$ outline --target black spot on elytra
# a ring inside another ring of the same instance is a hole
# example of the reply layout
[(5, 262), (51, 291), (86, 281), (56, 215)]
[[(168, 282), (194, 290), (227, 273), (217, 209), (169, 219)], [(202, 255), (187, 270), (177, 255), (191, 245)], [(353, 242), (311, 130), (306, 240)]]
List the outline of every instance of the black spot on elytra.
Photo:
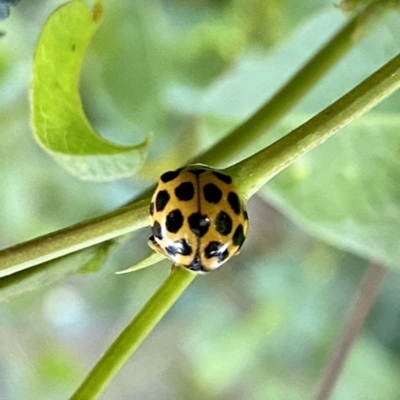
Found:
[(173, 246), (175, 249), (176, 253), (186, 256), (190, 255), (192, 253), (192, 249), (191, 247), (185, 239), (181, 239), (173, 242)]
[(212, 183), (209, 183), (204, 186), (203, 190), (205, 199), (210, 203), (214, 203), (216, 204), (221, 200), (222, 196), (222, 192), (216, 185)]
[(240, 214), (241, 208), (240, 200), (238, 196), (235, 192), (230, 192), (228, 195), (228, 202), (230, 205), (233, 211), (238, 215)]
[(156, 211), (158, 212), (163, 211), (165, 207), (170, 199), (170, 197), (169, 193), (165, 190), (162, 190), (157, 193), (157, 194), (155, 202)]
[(191, 200), (194, 196), (194, 187), (192, 183), (190, 182), (184, 182), (179, 185), (179, 186), (175, 188), (175, 194), (177, 198), (181, 201), (187, 201)]
[(166, 183), (171, 181), (173, 180), (179, 175), (183, 168), (181, 168), (174, 171), (169, 171), (162, 174), (160, 178), (162, 182)]
[(181, 227), (182, 227), (183, 223), (183, 216), (180, 210), (176, 209), (175, 209), (168, 214), (166, 218), (166, 228), (169, 232), (174, 233), (178, 232)]
[(195, 235), (199, 237), (200, 237), (204, 236), (207, 232), (209, 228), (210, 222), (209, 218), (205, 215), (201, 215), (200, 213), (194, 213), (189, 216), (188, 220), (190, 228)]
[(152, 201), (149, 208), (149, 212), (151, 216), (154, 214), (154, 204)]
[(247, 211), (244, 207), (243, 210), (243, 217), (246, 219), (244, 220), (248, 220), (248, 218), (249, 220)]
[(204, 251), (205, 257), (209, 259), (215, 257), (217, 257), (219, 262), (223, 262), (229, 255), (229, 251), (226, 249), (224, 249), (224, 245), (222, 243), (214, 241), (211, 241), (206, 247)]
[(162, 231), (160, 223), (157, 221), (155, 221), (152, 227), (152, 232), (155, 238), (160, 239), (161, 241), (162, 237)]
[(245, 239), (244, 231), (243, 228), (242, 224), (238, 224), (240, 225), (237, 227), (233, 236), (233, 244), (236, 246), (241, 247)]
[(222, 243), (214, 241), (211, 241), (206, 247), (204, 251), (205, 255), (205, 257), (209, 259), (210, 258), (218, 256), (220, 254), (220, 250), (223, 245), (222, 244)]
[(230, 216), (225, 212), (224, 211), (220, 211), (215, 221), (215, 225), (217, 232), (218, 232), (222, 235), (228, 235), (232, 230), (232, 220)]
[(213, 174), (221, 181), (227, 184), (231, 184), (232, 182), (232, 178), (229, 176), (220, 172), (216, 171), (212, 171)]

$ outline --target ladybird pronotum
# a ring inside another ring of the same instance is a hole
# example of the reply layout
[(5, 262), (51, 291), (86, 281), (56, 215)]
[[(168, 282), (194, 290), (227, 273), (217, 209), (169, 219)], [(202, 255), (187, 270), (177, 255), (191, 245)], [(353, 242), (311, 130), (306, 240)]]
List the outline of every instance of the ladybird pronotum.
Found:
[(244, 204), (237, 193), (231, 177), (221, 172), (202, 165), (192, 165), (172, 171), (166, 172), (161, 176), (150, 204), (150, 213), (152, 233), (149, 239), (149, 244), (151, 248), (171, 259), (175, 265), (180, 265), (197, 272), (208, 272), (217, 268), (238, 253), (246, 237), (248, 226), (248, 217)]

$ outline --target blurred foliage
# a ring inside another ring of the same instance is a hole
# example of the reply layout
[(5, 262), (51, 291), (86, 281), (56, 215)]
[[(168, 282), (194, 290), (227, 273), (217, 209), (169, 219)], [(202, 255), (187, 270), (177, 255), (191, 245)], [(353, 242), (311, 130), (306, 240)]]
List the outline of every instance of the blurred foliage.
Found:
[[(8, 17), (10, 13), (10, 7), (11, 5), (15, 6), (19, 1), (20, 0), (0, 0), (0, 20), (4, 19)], [(0, 36), (3, 34), (0, 30)]]
[[(201, 151), (261, 104), (332, 34), (346, 17), (327, 0), (285, 1), (208, 0), (144, 2), (105, 1), (105, 19), (88, 50), (81, 81), (84, 106), (91, 122), (106, 138), (129, 145), (153, 131), (154, 136), (146, 164), (134, 179), (99, 184), (77, 181), (61, 169), (34, 143), (29, 125), (28, 94), (34, 46), (44, 21), (61, 1), (34, 1), (20, 3), (0, 26), (5, 35), (0, 38), (0, 246), (4, 247), (105, 212), (128, 201), (154, 180), (164, 169), (178, 166)], [(118, 376), (103, 399), (145, 398), (150, 399), (309, 399), (368, 261), (324, 244), (325, 233), (308, 227), (318, 239), (308, 236), (265, 202), (268, 198), (296, 218), (296, 207), (308, 210), (311, 222), (319, 212), (309, 209), (294, 185), (301, 163), (275, 179), (261, 197), (253, 198), (248, 205), (252, 230), (240, 255), (221, 270), (196, 280)], [(0, 399), (63, 399), (72, 393), (90, 367), (168, 274), (168, 261), (144, 271), (118, 276), (113, 273), (129, 266), (147, 254), (147, 230), (136, 232), (99, 273), (75, 276), (40, 291), (29, 293), (0, 307)], [(350, 358), (332, 398), (336, 400), (356, 399), (397, 400), (400, 392), (399, 276), (391, 271), (367, 325)], [(391, 14), (291, 113), (264, 143), (306, 120), (370, 74), (392, 55), (398, 35), (398, 16)], [(338, 186), (340, 197), (357, 206), (357, 191), (370, 186), (377, 193), (384, 181), (396, 178), (379, 174), (379, 164), (367, 165), (362, 162), (353, 169), (328, 169), (306, 181), (313, 196), (322, 196), (323, 202), (336, 200), (329, 192)], [(390, 125), (399, 97), (395, 95), (349, 129), (372, 155), (384, 139), (379, 140), (383, 127)], [(327, 151), (323, 146), (301, 162), (306, 163), (314, 157), (357, 161), (345, 140), (338, 138)], [(371, 217), (379, 219), (389, 208), (397, 216), (396, 205), (381, 204), (378, 198), (371, 206)], [(355, 189), (348, 180), (355, 173), (361, 177), (366, 172), (377, 179)], [(391, 147), (381, 162), (391, 163), (399, 149)], [(392, 227), (393, 244), (400, 232)], [(388, 130), (385, 140), (396, 140)], [(376, 232), (371, 232), (372, 244), (376, 243)], [(341, 230), (337, 237), (346, 238)]]

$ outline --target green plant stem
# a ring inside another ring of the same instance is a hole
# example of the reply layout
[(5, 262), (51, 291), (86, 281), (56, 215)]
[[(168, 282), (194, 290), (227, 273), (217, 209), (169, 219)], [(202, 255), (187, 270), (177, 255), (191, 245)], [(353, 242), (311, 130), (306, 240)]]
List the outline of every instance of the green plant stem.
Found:
[(90, 400), (98, 398), (105, 389), (116, 374), (169, 309), (194, 279), (197, 275), (189, 270), (179, 267), (175, 267), (162, 285), (132, 321), (118, 337), (107, 351), (100, 359), (81, 385), (73, 395), (70, 400)]
[(235, 178), (237, 187), (243, 197), (248, 198), (252, 195), (269, 180), (303, 154), (317, 146), (355, 119), (372, 108), (400, 87), (400, 56), (399, 54), (381, 68), (345, 95), (311, 119), (276, 142), (250, 157), (225, 170)]
[(222, 166), (228, 163), (259, 136), (270, 128), (303, 98), (338, 61), (376, 25), (378, 19), (384, 15), (392, 6), (392, 2), (379, 0), (371, 3), (355, 16), (288, 81), (282, 88), (253, 115), (247, 120), (236, 128), (228, 135), (213, 145), (213, 147), (195, 158), (195, 161), (214, 166)]
[(0, 251), (0, 278), (45, 262), (88, 247), (122, 235), (148, 225), (148, 207), (150, 200), (146, 199), (107, 214), (34, 239)]
[[(298, 157), (320, 144), (354, 119), (366, 112), (400, 87), (400, 55), (398, 55), (347, 94), (304, 124), (273, 144), (250, 157), (225, 170), (235, 178), (238, 190), (242, 193), (243, 197), (248, 198), (276, 174), (288, 166)], [(4, 250), (0, 251), (0, 277), (10, 274), (104, 241), (135, 230), (148, 224), (147, 209), (150, 199), (145, 199), (134, 204), (105, 215), (32, 240)]]
[[(260, 109), (256, 114), (207, 152), (195, 159), (212, 165), (223, 164), (274, 123), (298, 101), (338, 59), (348, 51), (354, 42), (354, 35), (358, 38), (368, 30), (365, 21), (374, 21), (388, 9), (391, 2), (373, 2), (355, 17), (289, 81), (287, 85)], [(147, 211), (148, 198), (130, 206), (122, 208), (98, 218), (93, 219), (0, 251), (0, 278), (76, 251), (138, 229), (148, 224)], [(277, 142), (269, 148), (228, 169), (234, 177), (245, 197), (249, 197), (258, 188), (278, 172), (293, 162), (296, 156), (314, 147), (331, 135), (333, 131), (324, 135), (320, 132), (313, 137), (309, 134), (302, 138), (308, 128), (318, 125), (314, 119), (301, 127), (303, 134), (298, 130), (293, 131), (290, 137)], [(343, 126), (338, 115), (334, 121), (340, 125), (331, 128), (336, 130)], [(329, 113), (325, 115), (326, 123), (332, 125), (329, 121)], [(292, 143), (296, 146), (292, 149), (286, 148)], [(257, 171), (257, 175), (253, 184), (254, 171)], [(259, 176), (265, 172), (265, 179)], [(285, 153), (292, 154), (286, 159)], [(283, 161), (281, 165), (277, 164), (279, 160)], [(297, 132), (298, 137), (293, 136)]]
[(33, 268), (29, 268), (25, 270), (0, 278), (0, 303), (7, 302), (20, 295), (33, 290), (42, 290), (46, 287), (53, 284), (70, 275), (76, 273), (89, 263), (93, 262), (97, 257), (101, 256), (103, 252), (107, 253), (112, 243), (109, 241), (98, 245), (90, 247), (61, 258), (44, 263)]

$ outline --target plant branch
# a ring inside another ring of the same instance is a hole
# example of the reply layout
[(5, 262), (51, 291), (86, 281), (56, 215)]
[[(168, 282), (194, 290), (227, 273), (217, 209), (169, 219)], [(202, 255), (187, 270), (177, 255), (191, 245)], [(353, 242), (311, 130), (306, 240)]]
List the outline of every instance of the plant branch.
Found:
[[(290, 80), (288, 84), (247, 121), (236, 129), (212, 149), (195, 159), (213, 165), (218, 164), (216, 157), (222, 162), (231, 157), (274, 123), (298, 101), (318, 80), (354, 43), (354, 35), (358, 38), (367, 31), (365, 21), (376, 20), (388, 7), (389, 2), (373, 2), (354, 18)], [(0, 278), (124, 234), (148, 225), (147, 208), (149, 197), (139, 202), (104, 215), (0, 251)], [(342, 115), (336, 103), (296, 130), (289, 135), (253, 156), (227, 169), (227, 172), (232, 174), (244, 197), (250, 197), (256, 190), (277, 173), (288, 166), (297, 157), (320, 143), (358, 115), (362, 114), (367, 109), (357, 110), (357, 99), (353, 99), (353, 104), (347, 105), (353, 108), (346, 113), (346, 102), (341, 103)], [(380, 86), (375, 89), (371, 86), (362, 100), (367, 100), (366, 95), (378, 97), (370, 99), (370, 108), (390, 93)], [(388, 79), (384, 78), (383, 84), (389, 84)], [(398, 79), (398, 70), (395, 75), (394, 80)], [(346, 121), (341, 121), (342, 116), (347, 117)], [(336, 115), (329, 114), (336, 111)], [(393, 86), (392, 91), (398, 88)]]
[(375, 264), (371, 264), (367, 269), (363, 277), (344, 326), (333, 351), (327, 362), (313, 399), (316, 400), (327, 400), (329, 397), (338, 378), (352, 346), (360, 332), (374, 303), (379, 291), (380, 286), (388, 270), (382, 266)]
[(230, 174), (235, 177), (236, 185), (243, 197), (248, 198), (273, 177), (292, 163), (303, 154), (319, 145), (349, 123), (375, 106), (395, 91), (400, 88), (400, 55), (399, 54), (345, 95), (311, 119), (271, 145), (250, 157), (225, 170)]
[(322, 48), (286, 83), (282, 89), (278, 92), (247, 120), (201, 155), (195, 158), (196, 162), (204, 163), (208, 165), (219, 166), (228, 163), (250, 143), (257, 139), (257, 137), (269, 129), (303, 98), (336, 63), (375, 26), (377, 22), (393, 5), (391, 1), (384, 1), (379, 0), (372, 2), (354, 17)]
[[(400, 55), (398, 55), (344, 96), (304, 124), (273, 144), (226, 170), (235, 180), (238, 190), (242, 193), (243, 197), (248, 198), (274, 176), (293, 162), (301, 155), (320, 144), (350, 122), (373, 107), (400, 87)], [(0, 251), (0, 277), (5, 276), (30, 267), (93, 245), (135, 230), (148, 224), (147, 211), (149, 199), (145, 199), (131, 205), (102, 216)]]
[(108, 385), (113, 378), (155, 326), (175, 302), (194, 279), (198, 275), (185, 268), (175, 267), (162, 285), (115, 341), (94, 367), (84, 381), (71, 398), (71, 400), (90, 400), (98, 398)]
[(125, 234), (145, 226), (148, 224), (148, 209), (149, 199), (145, 199), (102, 216), (88, 220), (66, 228), (34, 239), (0, 251), (0, 278), (45, 262)]
[(14, 274), (0, 278), (0, 303), (7, 302), (24, 293), (38, 289), (43, 290), (46, 286), (51, 285), (58, 281), (87, 267), (94, 262), (102, 263), (104, 260), (113, 244), (111, 240), (101, 244), (84, 249), (64, 257), (44, 263), (33, 268), (29, 268)]

